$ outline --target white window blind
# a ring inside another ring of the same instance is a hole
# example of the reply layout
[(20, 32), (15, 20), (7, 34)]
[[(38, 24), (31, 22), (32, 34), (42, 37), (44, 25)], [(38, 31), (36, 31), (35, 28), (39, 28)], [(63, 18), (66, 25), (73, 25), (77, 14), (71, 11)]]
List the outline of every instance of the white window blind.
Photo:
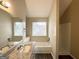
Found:
[(47, 36), (47, 22), (32, 22), (32, 36)]
[(23, 22), (15, 22), (14, 25), (14, 36), (23, 36)]

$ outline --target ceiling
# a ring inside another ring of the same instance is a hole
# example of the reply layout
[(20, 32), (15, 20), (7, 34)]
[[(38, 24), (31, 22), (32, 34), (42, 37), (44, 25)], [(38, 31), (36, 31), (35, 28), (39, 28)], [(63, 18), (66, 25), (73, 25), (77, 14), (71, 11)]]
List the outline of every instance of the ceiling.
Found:
[(51, 9), (53, 0), (26, 0), (27, 12), (27, 17), (48, 17)]
[[(48, 17), (52, 6), (54, 2), (52, 1), (54, 0), (26, 0), (27, 12), (27, 17)], [(62, 16), (65, 11), (70, 4), (72, 0), (59, 0), (59, 8), (60, 16)]]
[[(18, 16), (23, 17), (25, 14), (25, 17), (27, 13), (27, 17), (48, 17), (50, 14), (50, 12), (52, 8), (54, 1), (55, 0), (8, 0), (6, 1), (10, 1), (11, 5), (11, 8), (5, 9), (6, 10), (10, 11), (8, 12), (15, 15), (16, 16)], [(64, 12), (70, 4), (72, 0), (59, 0), (59, 8), (60, 16), (62, 16)], [(0, 8), (1, 8), (1, 7), (0, 6)], [(3, 7), (3, 9), (4, 9), (4, 8)]]

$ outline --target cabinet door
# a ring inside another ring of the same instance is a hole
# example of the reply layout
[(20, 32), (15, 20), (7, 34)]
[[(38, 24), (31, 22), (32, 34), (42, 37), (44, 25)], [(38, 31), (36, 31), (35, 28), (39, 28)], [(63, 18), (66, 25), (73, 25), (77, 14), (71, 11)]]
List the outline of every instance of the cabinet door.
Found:
[(28, 46), (24, 46), (23, 55), (23, 59), (31, 59), (31, 55), (32, 51), (30, 50), (32, 50), (32, 46), (30, 45), (26, 45)]
[(17, 55), (18, 59), (23, 59), (23, 48), (20, 48), (18, 51), (18, 57)]
[(9, 59), (18, 59), (17, 54), (17, 49), (13, 50), (11, 53), (10, 55), (9, 53)]

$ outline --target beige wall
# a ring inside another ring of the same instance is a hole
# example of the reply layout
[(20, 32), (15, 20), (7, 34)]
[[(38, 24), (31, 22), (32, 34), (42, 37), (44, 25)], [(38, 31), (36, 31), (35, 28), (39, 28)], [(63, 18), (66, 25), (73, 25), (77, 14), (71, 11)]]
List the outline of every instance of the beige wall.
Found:
[(47, 25), (48, 23), (48, 18), (35, 17), (30, 17), (32, 18), (27, 18), (26, 23), (26, 35), (31, 37), (31, 41), (35, 41), (42, 42), (48, 41), (48, 25), (47, 26), (47, 36), (39, 36), (41, 37), (36, 36), (32, 36), (32, 22), (47, 22)]
[(57, 57), (57, 53), (56, 55), (58, 48), (58, 43), (59, 39), (58, 41), (59, 35), (59, 6), (58, 8), (59, 4), (58, 0), (54, 0), (53, 2), (54, 2), (52, 6), (52, 8), (49, 18), (49, 34), (50, 42), (52, 46), (52, 54), (54, 59), (58, 59), (55, 57)]
[(11, 38), (12, 34), (11, 19), (11, 16), (7, 13), (4, 11), (0, 9), (0, 47), (5, 46), (7, 43), (8, 45), (8, 43), (7, 39), (10, 38)]
[(73, 0), (72, 3), (68, 9), (68, 11), (66, 13), (65, 18), (67, 18), (67, 20), (71, 22), (71, 54), (77, 58), (75, 59), (79, 59), (79, 46), (78, 48), (79, 42), (79, 27), (78, 29), (79, 25), (79, 0)]
[(71, 53), (77, 58), (75, 59), (79, 59), (79, 46), (78, 48), (79, 42), (79, 0), (73, 0), (71, 7), (71, 12), (70, 10), (71, 14), (71, 17), (70, 15), (71, 21), (71, 25), (72, 23), (71, 28)]
[(58, 15), (62, 16), (68, 7), (72, 1), (73, 0), (59, 0), (59, 8), (60, 6), (59, 10), (60, 14)]

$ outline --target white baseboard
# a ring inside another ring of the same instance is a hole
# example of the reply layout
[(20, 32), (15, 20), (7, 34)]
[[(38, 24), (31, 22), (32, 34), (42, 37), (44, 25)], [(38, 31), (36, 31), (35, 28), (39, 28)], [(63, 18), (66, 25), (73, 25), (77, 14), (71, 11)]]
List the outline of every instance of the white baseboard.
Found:
[(70, 52), (59, 52), (59, 55), (69, 55), (74, 59), (76, 59), (75, 55), (74, 57)]
[(76, 59), (76, 57), (71, 54), (69, 55), (74, 59)]
[(59, 55), (70, 55), (70, 52), (64, 51), (66, 52), (59, 52)]
[(51, 51), (52, 58), (55, 59), (56, 59), (56, 55), (55, 57)]
[(51, 52), (52, 57), (53, 57), (53, 53)]

